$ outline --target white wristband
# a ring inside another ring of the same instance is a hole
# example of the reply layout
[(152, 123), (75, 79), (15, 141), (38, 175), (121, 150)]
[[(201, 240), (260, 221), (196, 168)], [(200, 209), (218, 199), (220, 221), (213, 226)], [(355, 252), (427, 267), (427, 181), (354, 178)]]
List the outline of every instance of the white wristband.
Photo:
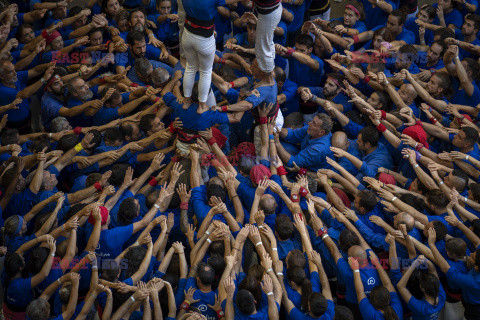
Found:
[(132, 296), (134, 295), (130, 296), (130, 298), (134, 303), (136, 301), (134, 297)]
[(469, 158), (469, 155), (466, 155), (465, 161), (466, 160), (470, 159)]
[(270, 268), (267, 270), (267, 274), (269, 272), (273, 272), (273, 270), (274, 269)]
[(210, 232), (207, 230), (205, 233), (208, 235), (210, 235)]
[(257, 246), (258, 246), (263, 244), (262, 241), (259, 241), (259, 242), (254, 245)]
[(397, 198), (395, 195), (391, 200), (391, 202), (394, 202)]
[(269, 296), (273, 295), (273, 292), (269, 292), (268, 291), (267, 296)]
[(354, 273), (359, 273), (361, 271), (357, 270), (354, 270)]
[(468, 199), (467, 197), (464, 197), (464, 201), (465, 203), (469, 200)]
[(277, 275), (278, 276), (283, 276), (283, 273), (282, 272), (278, 272)]
[(415, 164), (414, 167), (415, 168), (419, 167), (419, 165), (417, 164)]
[(154, 207), (158, 209), (160, 209), (160, 206), (158, 204), (154, 204)]
[(49, 133), (49, 138), (51, 138), (53, 133)]
[(212, 242), (208, 237), (206, 240), (210, 245)]
[(272, 248), (273, 251), (277, 251), (279, 250), (275, 247), (276, 248)]
[(440, 181), (439, 184), (440, 185), (444, 184), (444, 182), (442, 181)]
[(59, 279), (58, 277), (57, 282), (60, 284), (62, 284), (60, 277)]
[(50, 253), (50, 256), (55, 257), (55, 253)]
[(324, 240), (326, 238), (330, 236), (328, 234), (324, 234), (326, 235), (323, 235), (321, 239)]

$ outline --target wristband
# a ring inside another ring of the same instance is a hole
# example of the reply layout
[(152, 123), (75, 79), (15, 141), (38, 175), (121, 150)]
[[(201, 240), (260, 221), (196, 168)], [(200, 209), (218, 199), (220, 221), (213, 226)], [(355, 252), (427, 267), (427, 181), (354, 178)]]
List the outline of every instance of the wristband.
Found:
[(225, 64), (226, 62), (226, 60), (222, 58), (220, 58), (219, 63), (221, 64)]
[(160, 97), (156, 97), (158, 98), (155, 98), (154, 102), (157, 103), (160, 99)]
[(397, 198), (395, 195), (391, 200), (391, 202), (394, 202)]
[(181, 210), (187, 210), (188, 208), (189, 203), (187, 202), (181, 202), (180, 207)]
[(273, 134), (269, 134), (269, 140), (274, 140), (274, 135)]
[(217, 317), (219, 318), (223, 318), (225, 315), (222, 309), (221, 309), (217, 311)]
[(416, 168), (419, 167), (419, 166), (420, 165), (416, 164), (412, 167)]
[(206, 230), (208, 231), (204, 232), (208, 235), (210, 235), (210, 231)]
[(376, 126), (378, 127), (376, 127), (378, 131), (382, 133), (386, 131), (387, 130), (386, 126), (381, 123), (378, 125)]
[(364, 83), (368, 84), (370, 82), (371, 78), (369, 76), (365, 76), (363, 80), (364, 82)]
[(172, 133), (175, 133), (176, 132), (176, 128), (172, 125), (174, 124), (172, 123), (168, 126), (168, 130)]
[(55, 253), (50, 253), (50, 256), (55, 257)]
[(323, 236), (323, 235), (328, 233), (327, 229), (323, 227), (321, 227), (321, 228), (317, 230), (318, 236), (321, 236), (319, 237)]
[(210, 245), (212, 242), (208, 237), (206, 240)]
[(382, 110), (380, 110), (381, 114), (381, 120), (385, 120), (386, 118), (386, 111)]
[(186, 300), (183, 302), (182, 303), (180, 307), (181, 310), (186, 310), (184, 311), (188, 310), (189, 306), (190, 306), (190, 302), (187, 300)]
[(130, 87), (134, 87), (135, 88), (139, 86), (139, 84), (134, 82), (130, 84)]
[(259, 119), (259, 123), (262, 124), (267, 124), (268, 120), (267, 117), (260, 117)]
[(273, 272), (273, 270), (274, 269), (271, 268), (267, 269), (266, 273), (267, 272), (268, 273), (269, 272)]
[(269, 296), (273, 295), (273, 292), (269, 292), (268, 291), (267, 296)]
[(307, 169), (305, 168), (300, 168), (299, 172), (298, 170), (298, 175), (306, 175), (307, 173)]
[(235, 88), (235, 86), (234, 82), (229, 82), (229, 83), (231, 86), (231, 88)]
[(320, 238), (323, 240), (328, 237), (330, 236), (327, 234), (324, 235)]
[(77, 127), (73, 129), (74, 134), (79, 135), (81, 134), (82, 127)]
[(287, 173), (286, 168), (285, 170), (284, 166), (281, 166), (277, 168), (277, 173), (279, 176), (286, 175)]
[(99, 79), (99, 84), (105, 84), (106, 82), (105, 77)]
[(49, 133), (49, 138), (51, 138), (53, 133)]
[(464, 201), (465, 203), (469, 200), (468, 199), (467, 197), (464, 197)]
[(416, 157), (416, 161), (419, 161), (421, 159), (422, 155), (419, 153), (421, 152), (415, 151)]
[(357, 44), (359, 41), (359, 37), (360, 36), (356, 35), (354, 37), (353, 35), (354, 44)]
[(95, 189), (99, 191), (102, 191), (103, 189), (102, 185), (98, 182), (97, 181), (94, 185)]
[(221, 108), (222, 112), (227, 112), (228, 110), (228, 105), (222, 105)]
[(468, 162), (469, 158), (469, 154), (468, 156), (467, 154), (465, 160), (467, 160)]
[(156, 179), (154, 179), (156, 178), (152, 176), (151, 179), (148, 184), (153, 187), (157, 185), (158, 183)]
[(299, 202), (300, 200), (300, 198), (298, 194), (291, 194), (291, 198), (290, 196), (292, 202)]
[(309, 194), (309, 191), (303, 187), (301, 187), (299, 192), (300, 196), (304, 197)]
[(440, 185), (444, 184), (444, 182), (442, 181), (440, 181), (439, 184)]
[(286, 55), (291, 56), (295, 51), (295, 49), (291, 48), (289, 48), (286, 53)]
[(207, 142), (210, 146), (214, 145), (216, 143), (216, 139), (212, 136), (212, 138), (208, 139)]
[(59, 284), (62, 284), (62, 282), (60, 278), (58, 278), (57, 281)]
[(429, 119), (432, 124), (435, 124), (437, 122), (436, 118), (432, 116), (430, 119)]
[(263, 244), (262, 241), (260, 241), (256, 243), (255, 246), (258, 246)]
[(79, 143), (73, 148), (78, 152), (79, 152), (84, 149), (83, 148), (83, 147), (81, 143)]
[(419, 144), (416, 144), (415, 148), (417, 152), (421, 150), (424, 146), (422, 143), (417, 143)]
[(176, 156), (174, 156), (171, 158), (171, 162), (179, 162), (179, 160), (178, 156), (174, 155)]
[(354, 273), (359, 273), (359, 272), (358, 268), (357, 270), (354, 270)]
[(276, 248), (272, 248), (273, 251), (278, 251), (278, 248), (274, 247)]
[(283, 276), (283, 273), (281, 272), (276, 273), (277, 276)]
[(308, 100), (311, 102), (315, 102), (318, 97), (316, 95), (312, 94), (311, 98)]
[(160, 209), (160, 206), (159, 205), (155, 203), (154, 206), (156, 209)]

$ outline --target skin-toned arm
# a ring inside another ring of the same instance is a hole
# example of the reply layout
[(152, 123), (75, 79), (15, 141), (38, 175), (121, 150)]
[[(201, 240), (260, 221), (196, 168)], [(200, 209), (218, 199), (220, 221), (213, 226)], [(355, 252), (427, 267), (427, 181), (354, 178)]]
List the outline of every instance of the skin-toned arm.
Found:
[(409, 280), (414, 270), (420, 265), (424, 263), (424, 261), (425, 257), (421, 255), (415, 260), (407, 270), (397, 285), (398, 290), (404, 301), (408, 303), (411, 299), (412, 295), (408, 289), (406, 288), (408, 280)]
[(443, 256), (441, 254), (437, 248), (435, 244), (436, 240), (436, 232), (434, 228), (429, 228), (428, 231), (428, 241), (430, 248), (431, 251), (434, 258), (433, 261), (438, 265), (442, 272), (447, 273), (450, 268), (450, 266)]
[(353, 274), (355, 289), (358, 303), (360, 303), (366, 296), (364, 291), (364, 287), (360, 274), (359, 267), (359, 263), (356, 258), (350, 257), (349, 256), (348, 261), (350, 266), (353, 272)]
[(47, 243), (49, 250), (50, 254), (47, 258), (42, 268), (38, 274), (34, 275), (31, 279), (31, 287), (33, 288), (39, 285), (48, 276), (52, 266), (56, 249), (56, 241), (52, 238), (54, 237), (49, 237), (47, 241)]

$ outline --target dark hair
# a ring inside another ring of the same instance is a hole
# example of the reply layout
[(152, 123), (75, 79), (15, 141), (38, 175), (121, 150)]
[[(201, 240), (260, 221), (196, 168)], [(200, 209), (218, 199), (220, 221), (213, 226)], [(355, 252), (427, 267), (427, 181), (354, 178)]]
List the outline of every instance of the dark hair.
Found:
[(17, 253), (13, 252), (7, 252), (6, 257), (5, 255), (4, 270), (7, 276), (7, 280), (5, 284), (5, 291), (8, 287), (8, 283), (18, 272), (22, 271), (25, 266), (25, 264), (23, 258)]
[(125, 259), (128, 261), (128, 265), (124, 275), (125, 278), (129, 278), (137, 272), (147, 253), (147, 249), (145, 247), (141, 246), (133, 246), (127, 251), (125, 255)]
[(366, 212), (368, 212), (372, 211), (377, 204), (378, 203), (378, 199), (377, 198), (373, 192), (369, 190), (361, 190), (358, 194), (359, 201), (359, 205), (364, 208)]
[[(394, 38), (390, 31), (385, 27), (380, 28), (373, 32), (373, 39), (378, 36), (382, 37), (385, 41), (390, 42), (394, 40)], [(373, 46), (373, 40), (372, 42), (372, 48)]]
[(112, 172), (109, 181), (112, 185), (116, 187), (120, 187), (123, 182), (126, 171), (128, 169), (129, 165), (125, 163), (117, 163), (112, 166), (111, 170)]
[(294, 228), (293, 223), (290, 218), (286, 215), (285, 214), (281, 214), (276, 216), (275, 221), (275, 232), (277, 233), (279, 240), (283, 240), (282, 241), (290, 239), (293, 235)]
[[(365, 13), (363, 4), (361, 2), (355, 1), (349, 1), (345, 4), (348, 5), (350, 5), (354, 7), (358, 10), (359, 14), (360, 12), (359, 19), (360, 21), (364, 21), (366, 17), (365, 18)], [(348, 9), (350, 8), (346, 8), (343, 10)]]
[(246, 315), (251, 315), (255, 310), (255, 299), (251, 292), (247, 290), (243, 289), (238, 291), (236, 298), (236, 305), (240, 312)]
[(215, 279), (215, 272), (213, 268), (209, 265), (207, 263), (201, 262), (200, 262), (197, 267), (197, 276), (202, 284), (206, 286), (211, 286), (213, 283)]
[(221, 186), (217, 184), (211, 183), (207, 186), (207, 199), (209, 199), (214, 196), (218, 197), (223, 201), (225, 201), (227, 195), (225, 189)]
[(449, 200), (445, 195), (440, 189), (434, 189), (428, 191), (425, 198), (426, 202), (436, 207), (437, 208), (444, 208), (448, 205), (449, 201)]
[(379, 135), (378, 131), (375, 127), (369, 126), (368, 126), (361, 129), (358, 134), (362, 134), (362, 139), (363, 143), (368, 143), (373, 147), (377, 147), (379, 142)]
[(463, 180), (464, 182), (463, 187), (457, 189), (459, 193), (463, 193), (466, 189), (468, 185), (469, 177), (465, 172), (459, 169), (454, 169), (452, 172), (453, 175)]
[(480, 199), (480, 183), (471, 183), (469, 186), (469, 188), (472, 194), (474, 200), (478, 202)]
[(290, 268), (293, 267), (298, 266), (296, 267), (304, 268), (305, 267), (307, 263), (307, 259), (305, 257), (303, 252), (297, 249), (295, 249), (290, 251), (287, 257), (287, 261)]
[(444, 240), (447, 234), (447, 228), (445, 225), (445, 224), (438, 220), (434, 220), (433, 222), (432, 220), (432, 225), (436, 233), (436, 241), (439, 241)]
[(152, 127), (151, 123), (156, 117), (156, 115), (154, 114), (147, 114), (142, 116), (139, 123), (139, 127), (145, 134), (152, 129)]
[[(438, 72), (434, 75), (439, 81), (439, 85), (443, 90), (443, 94), (445, 97), (449, 97), (453, 94), (452, 83), (450, 75), (446, 72), (441, 71), (443, 72)], [(444, 43), (442, 42), (434, 42), (437, 43)]]
[(314, 44), (314, 40), (313, 39), (310, 35), (306, 34), (299, 34), (295, 40), (295, 45), (305, 45), (308, 49), (313, 48)]
[(339, 236), (338, 245), (341, 251), (347, 252), (351, 247), (356, 245), (360, 246), (360, 240), (356, 234), (352, 231), (348, 229), (343, 229), (345, 230), (342, 230)]
[[(145, 40), (145, 37), (143, 33), (139, 31), (137, 31), (133, 30), (135, 31), (130, 31), (127, 35), (127, 42), (130, 46), (134, 46), (135, 41), (142, 42), (146, 41)], [(109, 0), (105, 0), (103, 1), (107, 1)]]
[(274, 73), (274, 77), (276, 82), (285, 82), (286, 78), (286, 74), (284, 70), (283, 69), (279, 67), (275, 67), (273, 71)]
[[(473, 79), (477, 79), (479, 75), (480, 67), (477, 61), (471, 58), (465, 58), (461, 61), (467, 63), (467, 68), (465, 68), (467, 72), (470, 71)], [(465, 128), (471, 128), (469, 129), (475, 130), (475, 129), (468, 127)]]
[(123, 139), (124, 141), (126, 137), (129, 136), (131, 137), (133, 134), (133, 129), (132, 122), (127, 121), (120, 123), (119, 129), (122, 134)]
[(238, 291), (242, 290), (246, 290), (250, 292), (252, 294), (255, 301), (255, 307), (257, 310), (262, 301), (262, 292), (260, 284), (261, 279), (261, 275), (259, 280), (254, 276), (252, 276), (250, 270), (255, 267), (260, 267), (260, 268), (263, 275), (264, 270), (261, 266), (257, 264), (258, 265), (253, 265), (250, 267), (248, 275), (240, 282), (237, 289)]
[[(420, 285), (423, 289), (426, 295), (433, 298), (437, 299), (439, 292), (439, 287), (440, 283), (438, 278), (433, 274), (424, 272), (421, 276), (420, 281)], [(435, 305), (437, 304), (435, 301)]]
[(107, 259), (108, 263), (101, 262), (101, 271), (100, 278), (105, 280), (107, 281), (114, 282), (118, 279), (118, 275), (120, 270), (120, 266), (118, 265), (114, 259)]
[(383, 313), (385, 320), (398, 320), (398, 317), (393, 308), (390, 304), (390, 294), (388, 290), (383, 286), (376, 286), (371, 290), (370, 297), (370, 301), (372, 305), (375, 309), (383, 311)]
[[(420, 212), (424, 211), (425, 207), (425, 203), (424, 203), (423, 199), (420, 198), (412, 194), (402, 194), (399, 198), (401, 201), (411, 206), (415, 209)], [(428, 191), (428, 190), (429, 189), (425, 190)]]
[(128, 197), (123, 200), (120, 205), (118, 210), (117, 217), (119, 223), (124, 226), (131, 224), (134, 218), (138, 216), (139, 212), (139, 209), (135, 201), (135, 198), (131, 197)]
[(336, 305), (335, 308), (335, 313), (334, 320), (354, 320), (354, 317), (352, 312), (348, 307), (340, 305)]
[(431, 5), (425, 4), (419, 9), (426, 12), (429, 19), (434, 19), (436, 15), (436, 8)]
[(459, 238), (451, 238), (445, 241), (445, 249), (453, 258), (460, 259), (466, 256), (467, 248), (466, 244), (464, 240)]
[(339, 73), (331, 73), (327, 74), (327, 79), (328, 77), (332, 78), (337, 81), (339, 88), (340, 88), (344, 89), (343, 85), (343, 81), (346, 79), (344, 75)]
[(476, 14), (471, 14), (466, 15), (464, 19), (465, 22), (465, 20), (469, 20), (473, 21), (475, 29), (480, 30), (480, 16)]
[(28, 29), (32, 29), (34, 32), (35, 30), (32, 24), (24, 24), (26, 23), (19, 25), (16, 33), (15, 38), (20, 40), (23, 37), (21, 36), (24, 30), (30, 28)]
[(224, 257), (223, 256), (223, 252), (222, 255), (218, 254), (212, 254), (208, 259), (208, 265), (212, 267), (214, 271), (215, 275), (214, 280), (212, 284), (212, 290), (214, 290), (218, 287), (220, 279), (226, 266)]
[(104, 135), (104, 141), (107, 142), (112, 143), (116, 141), (122, 141), (123, 143), (123, 136), (120, 130), (116, 128), (109, 128), (105, 130)]
[(406, 20), (406, 16), (404, 11), (400, 9), (395, 9), (389, 14), (395, 17), (399, 18), (399, 25), (403, 25), (404, 24)]
[(68, 134), (70, 135), (65, 135), (61, 137), (57, 144), (57, 148), (55, 149), (63, 151), (65, 153), (74, 148), (75, 146), (79, 141), (78, 137), (74, 134)]
[(477, 130), (471, 127), (463, 127), (461, 130), (465, 133), (466, 137), (465, 136), (465, 141), (471, 144), (471, 145), (475, 145), (479, 139), (479, 134)]
[(393, 104), (391, 99), (389, 95), (384, 91), (376, 91), (374, 92), (378, 95), (380, 103), (382, 104), (382, 110), (386, 111), (387, 112), (391, 110)]
[(476, 235), (480, 237), (480, 219), (476, 219), (472, 221), (471, 222), (472, 230)]
[(19, 133), (18, 129), (13, 128), (11, 129), (6, 128), (2, 130), (0, 135), (1, 139), (1, 145), (4, 146), (11, 144), (17, 144), (19, 143), (19, 139), (18, 137)]
[(309, 309), (308, 305), (310, 296), (313, 291), (312, 289), (312, 285), (310, 281), (307, 277), (303, 268), (295, 266), (287, 269), (287, 277), (289, 281), (291, 281), (301, 288), (302, 293), (301, 296), (301, 305), (302, 309), (307, 310)]
[(455, 36), (455, 34), (453, 30), (449, 28), (445, 27), (438, 29), (433, 31), (435, 37), (436, 36), (440, 36), (440, 40), (443, 41), (448, 38), (454, 38)]
[(311, 314), (315, 317), (319, 317), (324, 314), (327, 310), (328, 308), (328, 304), (326, 299), (322, 294), (317, 292), (314, 292), (310, 295), (309, 300), (309, 310)]
[(46, 152), (48, 152), (52, 151), (52, 146), (49, 140), (47, 135), (43, 135), (37, 138), (38, 139), (33, 140), (33, 142), (29, 148), (29, 150), (33, 153), (41, 152), (44, 148), (48, 148), (46, 150)]
[(94, 145), (90, 148), (85, 148), (85, 150), (93, 150), (98, 147), (101, 143), (102, 139), (102, 135), (101, 135), (100, 131), (96, 130), (97, 129), (93, 129), (87, 132), (93, 134), (93, 138), (91, 142)]
[(291, 128), (300, 128), (302, 127), (304, 122), (303, 118), (303, 114), (299, 112), (294, 112), (285, 117), (284, 123), (284, 127)]

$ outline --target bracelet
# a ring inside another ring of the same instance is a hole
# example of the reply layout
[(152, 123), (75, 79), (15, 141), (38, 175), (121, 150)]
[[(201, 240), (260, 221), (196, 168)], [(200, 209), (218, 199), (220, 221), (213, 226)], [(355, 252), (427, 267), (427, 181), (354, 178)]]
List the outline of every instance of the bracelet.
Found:
[(184, 311), (188, 310), (189, 306), (190, 306), (190, 302), (187, 300), (186, 300), (183, 302), (182, 303), (180, 307), (181, 310), (186, 310)]
[(79, 152), (84, 149), (83, 148), (83, 147), (81, 143), (79, 143), (73, 148), (78, 152)]
[(153, 187), (154, 185), (155, 187), (158, 183), (156, 179), (154, 179), (156, 178), (152, 176), (151, 179), (148, 184)]
[(133, 301), (131, 302), (135, 302), (135, 298), (132, 296), (134, 295), (130, 296), (130, 299)]
[(286, 175), (287, 173), (286, 168), (285, 170), (284, 166), (281, 166), (277, 168), (277, 173), (279, 176)]
[(59, 284), (62, 284), (62, 282), (60, 278), (58, 278), (57, 281)]
[(416, 163), (413, 167), (416, 168), (420, 166)]
[(234, 82), (229, 82), (229, 83), (233, 89), (235, 86)]
[(391, 200), (391, 202), (394, 202), (397, 198), (395, 195)]
[(154, 206), (155, 208), (160, 209), (160, 206), (159, 205), (155, 203)]
[(53, 133), (49, 133), (49, 138), (51, 138)]
[(467, 197), (464, 197), (464, 201), (465, 203), (469, 200), (468, 199)]
[(354, 37), (353, 35), (354, 44), (357, 44), (359, 41), (359, 37), (360, 36), (356, 35)]
[(273, 295), (273, 292), (269, 292), (268, 291), (267, 296), (269, 296)]
[(278, 248), (274, 247), (276, 248), (272, 248), (273, 251), (278, 251)]
[(207, 142), (210, 146), (212, 146), (216, 143), (216, 139), (212, 136), (212, 138), (208, 139)]
[(366, 76), (365, 76), (363, 80), (364, 83), (368, 84), (370, 82), (371, 78), (372, 77)]
[(268, 120), (267, 117), (260, 117), (259, 119), (259, 123), (262, 124), (267, 124)]
[(168, 126), (168, 130), (172, 133), (175, 133), (176, 131), (176, 129), (173, 125), (173, 123)]
[(376, 127), (378, 131), (383, 133), (384, 132), (387, 130), (386, 126), (381, 123), (378, 125), (376, 126), (378, 127)]
[(222, 105), (221, 108), (222, 113), (223, 112), (227, 112), (228, 110), (228, 105)]
[(263, 244), (262, 241), (259, 241), (259, 242), (254, 245), (257, 246), (258, 246)]
[(439, 184), (440, 185), (444, 184), (444, 182), (442, 181), (440, 181)]
[(359, 273), (361, 271), (357, 270), (354, 270), (354, 273)]
[(208, 235), (210, 235), (210, 232), (207, 230), (205, 233)]
[(181, 210), (187, 210), (188, 208), (188, 202), (181, 202), (180, 207)]
[(289, 48), (286, 53), (286, 55), (291, 56), (295, 51), (295, 49), (291, 48)]
[(316, 95), (312, 94), (311, 98), (308, 100), (311, 102), (315, 102), (316, 101), (318, 97)]
[(283, 273), (281, 272), (276, 273), (277, 276), (283, 276)]
[(298, 194), (291, 194), (291, 201), (294, 202), (299, 202), (300, 200), (300, 198)]
[(465, 159), (465, 160), (469, 160), (469, 155), (467, 155)]
[(210, 245), (212, 242), (208, 237), (206, 240)]
[(330, 236), (328, 234), (324, 234), (321, 238), (323, 240), (328, 237)]
[(50, 256), (55, 257), (55, 253), (50, 253)]
[(73, 129), (74, 134), (79, 135), (81, 134), (82, 127), (77, 127)]
[(268, 273), (269, 272), (273, 272), (273, 268), (269, 268), (269, 270), (268, 268), (266, 272)]

